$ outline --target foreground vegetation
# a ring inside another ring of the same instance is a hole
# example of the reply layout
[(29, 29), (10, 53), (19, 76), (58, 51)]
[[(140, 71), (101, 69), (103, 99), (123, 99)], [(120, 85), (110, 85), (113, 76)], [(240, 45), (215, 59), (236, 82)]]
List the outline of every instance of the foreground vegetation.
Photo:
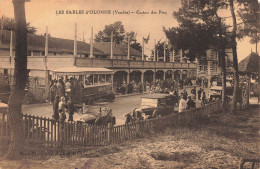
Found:
[(42, 168), (46, 169), (57, 168), (96, 168), (100, 169), (105, 168), (186, 168), (238, 168), (241, 160), (244, 158), (256, 158), (260, 156), (259, 147), (260, 140), (259, 135), (260, 122), (259, 107), (255, 106), (246, 111), (240, 111), (237, 115), (225, 114), (224, 113), (206, 117), (202, 122), (185, 127), (179, 127), (174, 129), (169, 128), (162, 132), (151, 135), (118, 145), (109, 146), (100, 148), (90, 149), (87, 153), (74, 155), (67, 157), (62, 157), (58, 156), (33, 159), (29, 157), (19, 161), (2, 161), (0, 164), (1, 169), (10, 168)]

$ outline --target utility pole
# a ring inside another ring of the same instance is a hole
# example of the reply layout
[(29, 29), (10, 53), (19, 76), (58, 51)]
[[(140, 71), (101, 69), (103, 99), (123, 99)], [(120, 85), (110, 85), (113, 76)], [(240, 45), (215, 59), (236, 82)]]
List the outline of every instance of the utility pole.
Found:
[(111, 48), (110, 59), (113, 59), (113, 31), (111, 34)]

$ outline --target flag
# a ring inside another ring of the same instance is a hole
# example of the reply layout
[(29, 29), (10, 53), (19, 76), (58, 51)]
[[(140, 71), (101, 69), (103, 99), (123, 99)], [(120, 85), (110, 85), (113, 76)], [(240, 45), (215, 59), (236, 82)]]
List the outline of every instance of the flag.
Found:
[(147, 38), (143, 38), (145, 43), (148, 44), (149, 38), (150, 38), (149, 35), (150, 37), (150, 33)]

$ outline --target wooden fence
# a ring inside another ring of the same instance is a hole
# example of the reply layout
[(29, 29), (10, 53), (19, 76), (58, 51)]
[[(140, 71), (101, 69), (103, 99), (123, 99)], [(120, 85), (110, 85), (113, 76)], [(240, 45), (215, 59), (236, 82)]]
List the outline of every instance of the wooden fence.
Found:
[[(202, 116), (206, 115), (210, 113), (218, 112), (222, 110), (222, 102), (218, 101), (207, 105), (203, 107), (183, 112), (179, 114), (172, 114), (168, 116), (161, 117), (135, 122), (134, 123), (116, 126), (109, 126), (109, 127), (89, 125), (85, 123), (78, 124), (75, 122), (57, 122), (51, 119), (42, 117), (28, 115), (24, 115), (22, 125), (25, 138), (24, 151), (27, 154), (54, 154), (84, 151), (91, 147), (95, 147), (108, 145), (122, 143), (122, 142), (152, 133), (157, 130), (160, 131), (165, 128), (188, 124), (196, 121), (201, 120)], [(2, 113), (0, 128), (0, 140), (9, 140), (10, 136), (10, 127), (7, 121), (6, 113)]]

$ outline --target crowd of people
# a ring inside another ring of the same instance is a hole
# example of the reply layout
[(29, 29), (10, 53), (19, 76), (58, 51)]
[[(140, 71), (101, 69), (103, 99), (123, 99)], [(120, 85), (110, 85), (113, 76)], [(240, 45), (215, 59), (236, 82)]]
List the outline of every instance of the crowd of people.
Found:
[(64, 78), (62, 78), (58, 80), (53, 80), (50, 89), (50, 101), (53, 105), (53, 119), (56, 121), (60, 120), (58, 121), (64, 122), (66, 119), (66, 114), (68, 114), (68, 121), (73, 121), (73, 117), (75, 109), (74, 106), (75, 101), (76, 101), (82, 97), (82, 93), (84, 92), (81, 92), (82, 88), (77, 79), (71, 78), (66, 80), (64, 84)]

